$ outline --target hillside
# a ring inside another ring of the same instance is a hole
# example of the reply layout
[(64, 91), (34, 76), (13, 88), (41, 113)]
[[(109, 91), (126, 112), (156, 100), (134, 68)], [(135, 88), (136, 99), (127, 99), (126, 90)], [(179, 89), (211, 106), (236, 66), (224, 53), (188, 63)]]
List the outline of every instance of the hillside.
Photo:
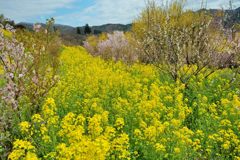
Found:
[[(120, 24), (106, 24), (102, 25), (96, 26), (91, 26), (91, 29), (93, 33), (111, 32), (116, 31), (122, 31), (127, 32), (125, 31), (130, 31), (131, 29), (132, 24), (126, 24), (128, 25)], [(80, 28), (81, 32), (81, 34), (84, 34), (84, 26), (76, 27), (74, 27), (67, 25), (56, 24), (53, 26), (63, 34), (77, 34), (77, 28)], [(26, 28), (30, 30), (32, 30), (33, 26), (33, 23), (21, 22), (16, 25), (23, 26)], [(45, 26), (45, 24), (41, 23), (39, 23), (43, 26)]]
[[(231, 28), (234, 24), (239, 23), (240, 23), (240, 7), (236, 9), (232, 11), (233, 10), (225, 10), (223, 21), (225, 29), (226, 28)], [(221, 19), (223, 18), (219, 17), (219, 13), (223, 12), (221, 11), (223, 10), (215, 9), (210, 9), (206, 11), (211, 14), (214, 18), (214, 21), (216, 21), (223, 20)]]

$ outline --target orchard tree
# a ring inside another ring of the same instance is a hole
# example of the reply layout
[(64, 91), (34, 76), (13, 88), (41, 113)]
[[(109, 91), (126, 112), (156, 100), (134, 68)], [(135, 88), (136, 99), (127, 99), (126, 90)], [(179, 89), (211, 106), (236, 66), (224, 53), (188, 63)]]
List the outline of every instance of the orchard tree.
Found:
[[(239, 52), (239, 46), (234, 47), (235, 43), (227, 42), (227, 45), (222, 42), (226, 39), (223, 37), (215, 37), (211, 36), (210, 24), (212, 19), (212, 17), (207, 14), (205, 10), (195, 13), (195, 12), (183, 9), (184, 4), (183, 0), (176, 0), (165, 6), (158, 6), (155, 1), (149, 1), (146, 8), (143, 11), (140, 16), (133, 24), (133, 30), (137, 42), (140, 55), (139, 56), (141, 61), (154, 64), (163, 71), (170, 73), (175, 80), (180, 80), (184, 83), (187, 84), (189, 80), (192, 76), (196, 76), (202, 73), (206, 78), (220, 67), (236, 57)], [(185, 66), (192, 67), (198, 66), (197, 67), (192, 75), (187, 75), (187, 70), (185, 74), (179, 71)], [(226, 54), (217, 54), (222, 52), (225, 53), (221, 47), (226, 48), (226, 46), (231, 46), (231, 48), (227, 50)], [(224, 62), (221, 56), (227, 54)], [(206, 70), (206, 68), (211, 68), (211, 70)]]
[[(8, 25), (13, 26), (15, 25), (15, 22), (14, 21), (7, 18), (6, 19), (2, 13), (0, 16), (0, 24), (1, 24), (5, 27), (8, 23)], [(7, 28), (5, 28), (5, 29), (6, 29)]]

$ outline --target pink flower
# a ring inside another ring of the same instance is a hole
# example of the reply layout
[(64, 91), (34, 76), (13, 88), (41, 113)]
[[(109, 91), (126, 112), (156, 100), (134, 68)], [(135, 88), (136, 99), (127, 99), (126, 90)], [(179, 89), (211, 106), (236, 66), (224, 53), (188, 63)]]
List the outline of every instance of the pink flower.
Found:
[(39, 32), (41, 28), (41, 25), (39, 24), (34, 24), (33, 29), (35, 32)]
[(19, 74), (19, 78), (22, 78), (24, 75), (25, 74)]
[(14, 74), (12, 73), (10, 73), (9, 76), (10, 78), (14, 78)]

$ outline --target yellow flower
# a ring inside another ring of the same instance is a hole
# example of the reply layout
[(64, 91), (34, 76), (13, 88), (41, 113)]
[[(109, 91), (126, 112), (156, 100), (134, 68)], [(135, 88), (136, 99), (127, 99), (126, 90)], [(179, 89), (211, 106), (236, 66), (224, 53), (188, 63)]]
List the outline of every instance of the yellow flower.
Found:
[(28, 152), (26, 156), (26, 159), (24, 160), (38, 160), (37, 155), (34, 153)]
[(129, 144), (129, 138), (127, 134), (125, 133), (120, 134), (117, 138), (114, 139), (112, 143), (112, 147), (113, 151), (115, 151), (120, 154), (117, 155), (119, 159), (124, 159), (129, 158), (130, 154), (129, 150), (128, 152)]
[(90, 134), (94, 137), (96, 137), (100, 135), (102, 133), (103, 129), (101, 126), (101, 116), (99, 115), (94, 115), (93, 117), (89, 119), (88, 130)]
[(142, 134), (140, 129), (135, 129), (134, 132), (134, 136), (138, 137), (142, 136), (140, 135)]
[(181, 125), (181, 121), (176, 119), (172, 119), (171, 122), (171, 124), (175, 127), (179, 127)]
[(21, 132), (24, 133), (28, 133), (31, 126), (29, 122), (25, 121), (23, 122), (22, 122), (19, 124)]
[(25, 155), (25, 151), (23, 150), (14, 150), (9, 154), (8, 159), (11, 160), (18, 160)]
[(56, 152), (51, 152), (49, 153), (43, 157), (46, 159), (54, 159), (56, 156)]
[(169, 95), (167, 96), (166, 97), (165, 95), (164, 100), (168, 102), (173, 102), (173, 97)]
[(226, 141), (222, 146), (223, 149), (228, 150), (230, 147), (230, 141)]
[(108, 120), (109, 112), (108, 111), (104, 111), (102, 114), (102, 122), (106, 124), (107, 122), (108, 124)]
[(45, 134), (42, 138), (42, 140), (46, 143), (52, 142), (51, 141), (51, 140), (50, 136), (46, 135)]
[(44, 117), (46, 118), (50, 118), (55, 115), (56, 109), (57, 109), (56, 106), (55, 102), (53, 98), (47, 98), (47, 101), (46, 99), (45, 103), (42, 108)]
[(115, 128), (107, 126), (105, 129), (105, 135), (104, 133), (105, 137), (106, 137), (110, 139), (111, 138), (115, 137), (116, 132)]
[(86, 118), (84, 116), (80, 114), (80, 116), (79, 114), (76, 118), (76, 124), (79, 125), (83, 126), (85, 123)]
[(197, 130), (196, 132), (197, 136), (203, 137), (204, 135), (203, 131), (201, 130)]
[(124, 125), (124, 119), (122, 118), (117, 118), (115, 122), (115, 126), (117, 129), (118, 130), (122, 129)]
[(165, 146), (159, 143), (156, 143), (155, 145), (155, 149), (160, 152), (165, 152), (166, 150)]
[(240, 98), (236, 95), (234, 95), (233, 98), (233, 103), (234, 107), (240, 110)]
[(199, 151), (197, 150), (201, 149), (202, 146), (200, 145), (200, 141), (201, 140), (197, 139), (192, 143), (194, 144), (192, 144), (195, 151)]
[(36, 149), (35, 148), (30, 142), (17, 139), (17, 140), (13, 142), (13, 150), (9, 155), (8, 159), (13, 160), (18, 160), (24, 158), (30, 160), (36, 160), (38, 159), (35, 153)]
[(231, 123), (232, 122), (227, 119), (223, 119), (225, 120), (221, 120), (220, 124), (223, 126), (230, 127), (232, 126)]
[(145, 138), (151, 141), (155, 141), (156, 139), (157, 134), (157, 130), (155, 126), (151, 126), (149, 127), (144, 130), (144, 134)]
[(35, 150), (35, 147), (33, 146), (32, 145), (30, 142), (22, 140), (17, 139), (13, 144), (13, 148), (16, 149), (24, 149), (31, 150)]
[(211, 149), (207, 148), (206, 151), (209, 155), (212, 151)]
[(46, 103), (47, 104), (51, 105), (55, 105), (55, 102), (53, 98), (47, 98)]
[(72, 159), (73, 152), (70, 150), (71, 149), (67, 147), (65, 143), (60, 143), (56, 148), (56, 149), (58, 153), (56, 157), (54, 158), (59, 159), (63, 159), (67, 160), (68, 159)]
[(240, 157), (239, 156), (235, 156), (234, 159), (235, 160), (240, 160)]
[(203, 103), (207, 103), (208, 99), (205, 95), (204, 97), (203, 95), (202, 100)]
[[(84, 160), (127, 159), (141, 159), (143, 153), (146, 159), (155, 159), (147, 156), (154, 152), (161, 157), (154, 157), (157, 159), (165, 158), (186, 159), (190, 157), (199, 157), (206, 159), (216, 156), (237, 159), (240, 151), (240, 142), (237, 131), (240, 131), (239, 112), (239, 97), (235, 89), (227, 93), (228, 91), (221, 96), (222, 86), (225, 82), (226, 77), (219, 76), (219, 72), (225, 73), (226, 71), (219, 70), (203, 82), (198, 79), (205, 75), (195, 76), (191, 75), (197, 71), (197, 66), (184, 66), (179, 73), (189, 77), (189, 82), (190, 86), (198, 95), (194, 99), (185, 94), (186, 87), (179, 79), (175, 82), (163, 81), (158, 77), (162, 75), (155, 66), (151, 65), (140, 64), (126, 65), (121, 62), (117, 63), (90, 56), (80, 47), (65, 47), (60, 57), (62, 64), (61, 81), (53, 88), (49, 91), (48, 96), (54, 98), (47, 98), (41, 110), (38, 114), (34, 114), (29, 122), (21, 122), (18, 129), (27, 134), (22, 136), (23, 140), (17, 140), (13, 144), (12, 152), (9, 155), (10, 159), (22, 160), (29, 159), (36, 159), (38, 154), (43, 159), (60, 159), (65, 160), (69, 159)], [(190, 125), (197, 120), (198, 127)], [(207, 85), (209, 93), (203, 93)], [(195, 119), (196, 114), (199, 114), (200, 118)], [(206, 126), (214, 126), (209, 130)], [(31, 144), (38, 145), (37, 149)], [(193, 127), (190, 130), (187, 126)], [(211, 96), (211, 91), (214, 92)]]
[(40, 114), (34, 114), (31, 119), (33, 119), (31, 120), (35, 123), (39, 123), (44, 121)]
[(180, 148), (176, 147), (175, 149), (174, 147), (174, 153), (178, 154), (179, 153), (181, 152)]
[(225, 107), (231, 102), (227, 99), (221, 99), (221, 104)]
[(48, 132), (48, 131), (47, 127), (43, 124), (41, 124), (40, 129), (41, 134), (43, 135)]

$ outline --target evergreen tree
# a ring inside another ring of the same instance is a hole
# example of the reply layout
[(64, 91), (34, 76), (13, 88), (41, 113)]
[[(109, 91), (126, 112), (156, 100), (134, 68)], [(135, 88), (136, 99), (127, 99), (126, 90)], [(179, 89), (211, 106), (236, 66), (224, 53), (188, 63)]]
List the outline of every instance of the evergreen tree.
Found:
[(88, 24), (86, 24), (84, 30), (85, 35), (86, 34), (90, 34), (91, 33), (91, 29)]
[(81, 30), (80, 27), (77, 27), (77, 34), (81, 34)]

